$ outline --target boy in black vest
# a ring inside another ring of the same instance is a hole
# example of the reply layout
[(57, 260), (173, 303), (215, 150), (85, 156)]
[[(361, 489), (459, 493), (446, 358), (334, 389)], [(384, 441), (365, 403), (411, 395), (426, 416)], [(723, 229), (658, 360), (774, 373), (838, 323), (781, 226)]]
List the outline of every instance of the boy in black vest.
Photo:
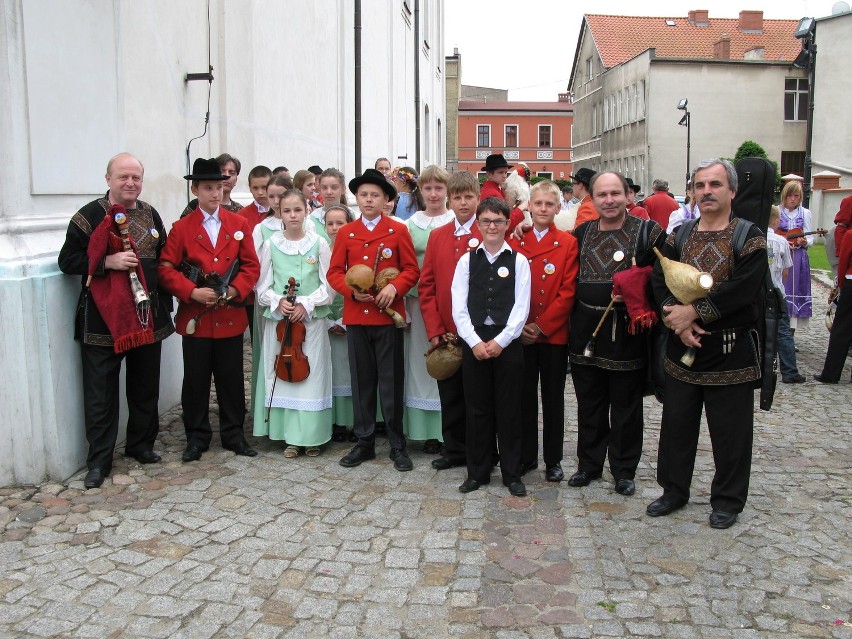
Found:
[(514, 496), (526, 496), (526, 489), (520, 478), (520, 404), (517, 400), (517, 390), (522, 383), (524, 357), (520, 337), (528, 314), (530, 298), (530, 270), (526, 258), (511, 249), (504, 238), (511, 211), (505, 201), (492, 197), (479, 204), (475, 215), (484, 240), (477, 249), (461, 257), (457, 265), (452, 284), (452, 316), (463, 342), (462, 371), (465, 395), (468, 401), (466, 435), (468, 476), (458, 489), (464, 493), (473, 491), (490, 482), (493, 443), (496, 432), (503, 482)]

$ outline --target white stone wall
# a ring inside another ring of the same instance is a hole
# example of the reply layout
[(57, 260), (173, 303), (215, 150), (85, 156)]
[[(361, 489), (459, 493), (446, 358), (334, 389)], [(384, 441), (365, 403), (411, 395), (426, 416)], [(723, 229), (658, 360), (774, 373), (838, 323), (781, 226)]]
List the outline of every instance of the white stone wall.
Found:
[[(208, 70), (207, 4), (199, 0), (98, 0), (5, 0), (0, 6), (0, 104), (4, 128), (0, 141), (0, 354), (0, 438), (8, 444), (0, 447), (0, 486), (67, 478), (84, 464), (86, 450), (82, 412), (79, 348), (73, 340), (73, 315), (80, 279), (60, 274), (55, 261), (73, 211), (106, 191), (103, 175), (108, 158), (124, 149), (138, 156), (146, 168), (142, 198), (158, 208), (168, 227), (185, 205), (185, 150), (188, 140), (203, 133), (208, 90), (207, 82), (184, 83), (184, 75)], [(354, 0), (279, 1), (210, 0), (211, 63), (214, 68), (208, 133), (191, 145), (191, 158), (228, 152), (242, 159), (244, 171), (236, 190), (247, 191), (245, 175), (254, 164), (284, 164), (293, 171), (314, 164), (339, 167), (348, 176), (354, 176)], [(371, 167), (375, 157), (408, 155), (407, 164), (415, 163), (414, 47), (413, 0), (362, 0), (363, 168)], [(420, 0), (422, 19), (430, 24), (421, 31), (421, 165), (445, 162), (437, 121), (444, 121), (442, 0)], [(168, 339), (163, 352), (161, 410), (178, 402), (182, 375), (179, 337)]]

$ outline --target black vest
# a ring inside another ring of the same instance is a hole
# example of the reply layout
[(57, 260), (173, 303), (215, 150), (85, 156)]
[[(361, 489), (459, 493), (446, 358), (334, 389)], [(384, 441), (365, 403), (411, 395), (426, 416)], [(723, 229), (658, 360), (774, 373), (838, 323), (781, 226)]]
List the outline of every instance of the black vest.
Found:
[[(468, 311), (474, 326), (484, 326), (487, 316), (498, 326), (505, 326), (515, 302), (515, 273), (516, 253), (504, 249), (492, 265), (482, 249), (470, 253), (470, 271), (468, 301)], [(508, 273), (504, 278), (497, 272), (502, 268), (507, 269)]]

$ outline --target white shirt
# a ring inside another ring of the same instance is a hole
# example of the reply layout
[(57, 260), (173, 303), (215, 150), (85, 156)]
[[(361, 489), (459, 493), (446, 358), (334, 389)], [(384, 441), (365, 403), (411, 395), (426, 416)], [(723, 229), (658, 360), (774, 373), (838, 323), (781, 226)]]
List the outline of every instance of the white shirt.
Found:
[(783, 271), (792, 267), (793, 263), (788, 242), (785, 238), (776, 234), (772, 228), (767, 230), (767, 251), (769, 263), (769, 268), (773, 283), (776, 288), (784, 290)]
[(219, 231), (221, 227), (221, 220), (219, 216), (219, 208), (217, 208), (212, 214), (207, 212), (202, 209), (201, 210), (204, 217), (202, 223), (207, 233), (213, 247), (215, 248), (217, 242)]
[[(789, 211), (783, 205), (778, 208), (783, 221), (785, 218), (787, 222), (787, 227), (791, 229), (796, 227), (796, 219), (801, 208), (802, 213), (803, 223), (802, 232), (808, 232), (813, 231), (812, 211), (801, 206)], [(807, 246), (813, 245), (814, 239), (814, 235), (807, 235), (805, 238), (807, 242)]]
[(268, 208), (261, 205), (256, 201), (258, 200), (254, 200), (254, 203), (257, 209), (258, 213), (263, 214), (267, 213), (268, 212)]
[(368, 231), (372, 231), (381, 220), (383, 215), (380, 215), (370, 220), (363, 216), (360, 218), (363, 223), (368, 230)]
[[(516, 252), (514, 298), (514, 303), (509, 315), (506, 326), (494, 339), (502, 348), (506, 348), (510, 343), (521, 335), (529, 313), (531, 276), (528, 261), (522, 254)], [(452, 314), (459, 336), (472, 348), (483, 341), (476, 333), (467, 307), (470, 275), (470, 253), (466, 252), (460, 259), (456, 267), (451, 288)], [(483, 243), (475, 251), (483, 251), (492, 265), (503, 251), (512, 251), (506, 241), (494, 256), (486, 250)], [(484, 321), (489, 325), (494, 324), (490, 317)]]
[(536, 239), (540, 242), (544, 236), (548, 233), (549, 229), (547, 228), (540, 232), (533, 227), (533, 229)]
[(463, 224), (459, 223), (457, 217), (454, 222), (455, 224), (454, 236), (460, 236), (472, 234), (472, 226), (476, 219), (474, 215), (468, 221)]
[(689, 212), (693, 214), (694, 219), (700, 218), (700, 211), (696, 203), (691, 203), (682, 205), (670, 214), (668, 225), (666, 230), (667, 234), (670, 234), (686, 220), (687, 207)]

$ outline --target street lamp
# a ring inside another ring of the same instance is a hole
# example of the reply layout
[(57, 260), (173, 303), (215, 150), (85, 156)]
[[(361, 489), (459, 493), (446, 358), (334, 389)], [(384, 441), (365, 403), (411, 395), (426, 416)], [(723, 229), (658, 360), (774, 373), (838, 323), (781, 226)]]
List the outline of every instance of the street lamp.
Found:
[(685, 112), (678, 124), (687, 128), (687, 142), (686, 165), (686, 184), (688, 188), (689, 179), (690, 179), (690, 113), (687, 108), (688, 102), (688, 98), (682, 98), (677, 105), (677, 109)]
[(804, 163), (803, 198), (802, 206), (808, 207), (811, 191), (812, 157), (812, 141), (814, 106), (814, 87), (817, 46), (815, 42), (816, 21), (810, 17), (805, 17), (800, 20), (794, 36), (802, 41), (802, 50), (792, 64), (796, 68), (808, 70), (808, 103), (805, 158)]

